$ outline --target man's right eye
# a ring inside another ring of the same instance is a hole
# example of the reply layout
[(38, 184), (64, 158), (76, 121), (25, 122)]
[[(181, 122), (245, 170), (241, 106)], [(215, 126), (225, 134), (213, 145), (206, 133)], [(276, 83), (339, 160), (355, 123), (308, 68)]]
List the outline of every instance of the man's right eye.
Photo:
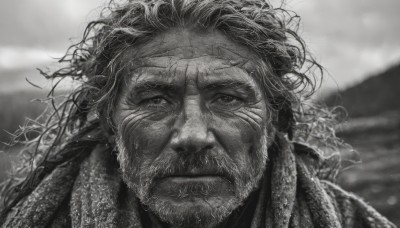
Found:
[(170, 102), (166, 99), (165, 98), (160, 96), (155, 96), (157, 97), (153, 97), (142, 100), (140, 103), (143, 106), (153, 108), (151, 107), (158, 108), (163, 108), (170, 104)]

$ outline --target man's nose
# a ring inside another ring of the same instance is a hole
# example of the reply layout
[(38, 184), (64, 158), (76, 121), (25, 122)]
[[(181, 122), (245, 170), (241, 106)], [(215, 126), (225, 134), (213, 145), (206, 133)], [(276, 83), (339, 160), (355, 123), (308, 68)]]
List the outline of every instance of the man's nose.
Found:
[(195, 153), (204, 151), (212, 149), (215, 145), (216, 141), (213, 133), (209, 129), (209, 121), (201, 107), (200, 101), (188, 101), (184, 106), (181, 113), (176, 122), (173, 137), (172, 135), (171, 144), (172, 148), (177, 152), (182, 153)]

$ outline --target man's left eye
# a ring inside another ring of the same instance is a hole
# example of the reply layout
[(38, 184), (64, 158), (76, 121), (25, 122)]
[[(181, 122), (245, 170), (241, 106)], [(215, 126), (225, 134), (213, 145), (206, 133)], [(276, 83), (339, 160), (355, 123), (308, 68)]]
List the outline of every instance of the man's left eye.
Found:
[(218, 105), (229, 106), (237, 106), (241, 105), (243, 101), (238, 97), (226, 94), (220, 94), (214, 99), (214, 103)]
[(230, 103), (238, 100), (237, 98), (229, 95), (220, 95), (218, 99), (220, 101), (226, 103)]
[(147, 103), (155, 105), (162, 104), (164, 102), (166, 102), (166, 100), (160, 97), (155, 97), (157, 98), (148, 99)]

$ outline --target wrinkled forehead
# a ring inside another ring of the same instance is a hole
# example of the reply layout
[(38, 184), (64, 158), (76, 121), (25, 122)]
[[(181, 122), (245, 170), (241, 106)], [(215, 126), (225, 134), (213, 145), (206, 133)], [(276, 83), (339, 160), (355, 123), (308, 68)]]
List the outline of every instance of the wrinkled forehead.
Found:
[(177, 57), (186, 59), (198, 57), (204, 55), (208, 55), (220, 58), (224, 58), (234, 60), (246, 60), (255, 58), (255, 56), (247, 47), (238, 44), (230, 40), (220, 32), (216, 30), (205, 30), (201, 31), (185, 28), (174, 28), (172, 29), (157, 35), (150, 41), (145, 44), (138, 47), (136, 55), (142, 57), (165, 55), (171, 54)]
[(125, 51), (123, 59), (129, 69), (133, 70), (139, 67), (144, 67), (150, 65), (167, 64), (171, 65), (176, 63), (176, 61), (198, 61), (201, 59), (209, 63), (211, 68), (214, 62), (218, 65), (222, 64), (240, 67), (244, 69), (251, 68), (258, 58), (251, 50), (244, 46), (233, 42), (220, 32), (216, 30), (201, 31), (185, 28), (174, 28), (156, 35), (149, 41), (137, 47), (133, 47)]
[(209, 31), (199, 31), (183, 28), (175, 28), (157, 35), (144, 44), (137, 47), (133, 47), (125, 51), (123, 58), (128, 75), (136, 82), (143, 80), (149, 80), (163, 78), (170, 75), (168, 82), (194, 79), (200, 81), (213, 81), (213, 78), (226, 79), (233, 79), (243, 81), (252, 81), (251, 85), (256, 83), (249, 75), (256, 69), (257, 56), (245, 46), (233, 42), (220, 32), (215, 30)]

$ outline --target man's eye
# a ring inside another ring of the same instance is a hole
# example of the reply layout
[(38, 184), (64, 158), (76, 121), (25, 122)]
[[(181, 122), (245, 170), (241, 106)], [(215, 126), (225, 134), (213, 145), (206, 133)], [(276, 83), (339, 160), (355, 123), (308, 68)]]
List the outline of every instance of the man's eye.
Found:
[(148, 100), (148, 103), (155, 104), (160, 104), (165, 101), (165, 99), (158, 97), (157, 98), (153, 98)]
[(239, 98), (235, 96), (224, 94), (220, 94), (215, 98), (214, 103), (218, 105), (229, 106), (240, 106), (242, 103), (242, 99)]
[(226, 95), (222, 95), (218, 98), (219, 100), (220, 101), (226, 103), (231, 103), (238, 100), (237, 98), (232, 96)]
[(166, 99), (162, 97), (151, 97), (153, 98), (149, 98), (142, 101), (141, 104), (145, 106), (152, 107), (161, 107), (169, 104), (169, 101)]

